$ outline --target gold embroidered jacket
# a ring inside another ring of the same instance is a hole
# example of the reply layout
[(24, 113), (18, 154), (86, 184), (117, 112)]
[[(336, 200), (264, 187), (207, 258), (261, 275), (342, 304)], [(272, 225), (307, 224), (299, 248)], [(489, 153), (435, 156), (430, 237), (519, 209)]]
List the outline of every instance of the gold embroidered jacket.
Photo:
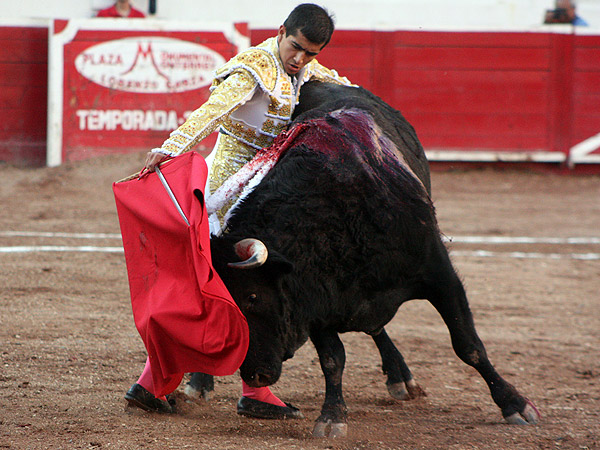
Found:
[(296, 77), (290, 77), (284, 70), (279, 55), (277, 39), (273, 37), (259, 45), (241, 52), (216, 71), (216, 76), (211, 88), (211, 94), (206, 103), (192, 113), (188, 118), (163, 144), (161, 149), (176, 155), (187, 151), (218, 128), (220, 133), (209, 178), (210, 182), (209, 188), (212, 193), (230, 176), (237, 171), (254, 156), (257, 150), (270, 145), (274, 138), (290, 123), (292, 114), (299, 98), (301, 84), (314, 79), (350, 85), (348, 80), (313, 60), (304, 67)]

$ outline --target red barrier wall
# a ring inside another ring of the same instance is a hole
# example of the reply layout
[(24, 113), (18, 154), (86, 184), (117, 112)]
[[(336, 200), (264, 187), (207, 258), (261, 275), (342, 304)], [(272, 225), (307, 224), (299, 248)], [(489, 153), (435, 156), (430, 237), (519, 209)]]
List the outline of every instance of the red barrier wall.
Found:
[(600, 35), (590, 35), (588, 36), (574, 36), (573, 43), (574, 48), (573, 53), (572, 106), (572, 112), (570, 125), (571, 131), (571, 144), (582, 141), (593, 135), (600, 133)]
[(40, 165), (45, 163), (46, 155), (47, 84), (48, 42), (48, 27), (22, 26), (1, 26), (0, 31), (0, 161), (16, 162), (29, 165)]
[[(353, 31), (339, 30), (317, 59), (326, 66), (334, 68), (354, 82), (374, 92), (402, 112), (415, 128), (424, 146), (433, 159), (486, 159), (485, 153), (492, 159), (511, 159), (511, 154), (520, 160), (563, 161), (572, 146), (600, 132), (600, 49), (600, 36), (528, 32)], [(276, 30), (253, 30), (250, 41), (255, 45), (273, 34)]]
[[(431, 160), (506, 160), (563, 162), (574, 144), (587, 143), (576, 152), (579, 159), (572, 162), (600, 162), (600, 153), (595, 142), (600, 139), (600, 52), (600, 35), (545, 32), (465, 32), (337, 30), (330, 44), (319, 56), (320, 61), (380, 96), (400, 110), (415, 127)], [(19, 27), (1, 26), (0, 34), (0, 160), (37, 165), (45, 163), (46, 141), (48, 34), (46, 27)], [(275, 34), (277, 30), (252, 30), (250, 35), (253, 46)], [(153, 139), (160, 142), (166, 134), (154, 132)], [(91, 149), (83, 149), (86, 154), (97, 154)]]

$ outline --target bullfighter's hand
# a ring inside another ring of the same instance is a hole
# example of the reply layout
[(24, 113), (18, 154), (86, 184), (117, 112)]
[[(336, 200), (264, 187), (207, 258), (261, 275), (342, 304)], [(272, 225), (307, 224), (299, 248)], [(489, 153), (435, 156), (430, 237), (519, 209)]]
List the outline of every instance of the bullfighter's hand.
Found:
[(148, 171), (150, 172), (154, 172), (157, 165), (164, 160), (167, 156), (163, 154), (160, 153), (148, 152), (146, 156), (145, 162), (145, 166)]

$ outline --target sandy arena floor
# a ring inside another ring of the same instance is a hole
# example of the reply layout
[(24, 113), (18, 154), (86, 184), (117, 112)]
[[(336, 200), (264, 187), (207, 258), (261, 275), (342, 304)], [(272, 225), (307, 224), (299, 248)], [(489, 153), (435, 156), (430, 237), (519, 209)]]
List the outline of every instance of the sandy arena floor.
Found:
[[(307, 418), (295, 421), (270, 421), (241, 418), (234, 411), (241, 389), (238, 375), (217, 379), (213, 401), (187, 401), (181, 390), (176, 393), (180, 412), (173, 416), (154, 415), (127, 408), (122, 396), (142, 370), (146, 354), (132, 321), (123, 253), (117, 252), (50, 251), (9, 252), (6, 247), (47, 245), (113, 247), (121, 246), (111, 182), (139, 169), (143, 155), (119, 155), (52, 168), (24, 169), (0, 165), (0, 359), (0, 449), (270, 449), (532, 449), (600, 449), (600, 177), (544, 174), (513, 170), (485, 170), (433, 172), (433, 194), (441, 229), (450, 239), (454, 262), (465, 283), (478, 330), (497, 369), (541, 410), (542, 420), (538, 426), (506, 426), (478, 373), (461, 363), (452, 351), (446, 328), (429, 303), (415, 301), (404, 305), (386, 329), (403, 353), (416, 378), (429, 395), (423, 399), (397, 403), (388, 396), (372, 339), (356, 333), (342, 336), (346, 346), (345, 396), (349, 409), (349, 437), (337, 440), (311, 438), (311, 431), (323, 399), (324, 384), (314, 348), (308, 343), (285, 366), (281, 381), (272, 389), (281, 397), (301, 408)], [(534, 240), (530, 243), (465, 243), (463, 236), (558, 238), (558, 243)], [(15, 231), (65, 233), (51, 236), (10, 234)], [(74, 233), (95, 233), (91, 238), (75, 237)], [(572, 237), (585, 238), (580, 244), (565, 240)]]

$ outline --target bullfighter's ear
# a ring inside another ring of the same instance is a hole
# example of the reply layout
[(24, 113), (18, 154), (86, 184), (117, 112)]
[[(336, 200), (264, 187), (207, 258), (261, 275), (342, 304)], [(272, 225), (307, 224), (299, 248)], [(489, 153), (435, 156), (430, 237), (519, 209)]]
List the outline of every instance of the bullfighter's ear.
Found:
[(270, 270), (274, 272), (278, 276), (280, 276), (291, 273), (294, 269), (293, 263), (276, 251), (270, 250), (268, 256), (265, 266)]

